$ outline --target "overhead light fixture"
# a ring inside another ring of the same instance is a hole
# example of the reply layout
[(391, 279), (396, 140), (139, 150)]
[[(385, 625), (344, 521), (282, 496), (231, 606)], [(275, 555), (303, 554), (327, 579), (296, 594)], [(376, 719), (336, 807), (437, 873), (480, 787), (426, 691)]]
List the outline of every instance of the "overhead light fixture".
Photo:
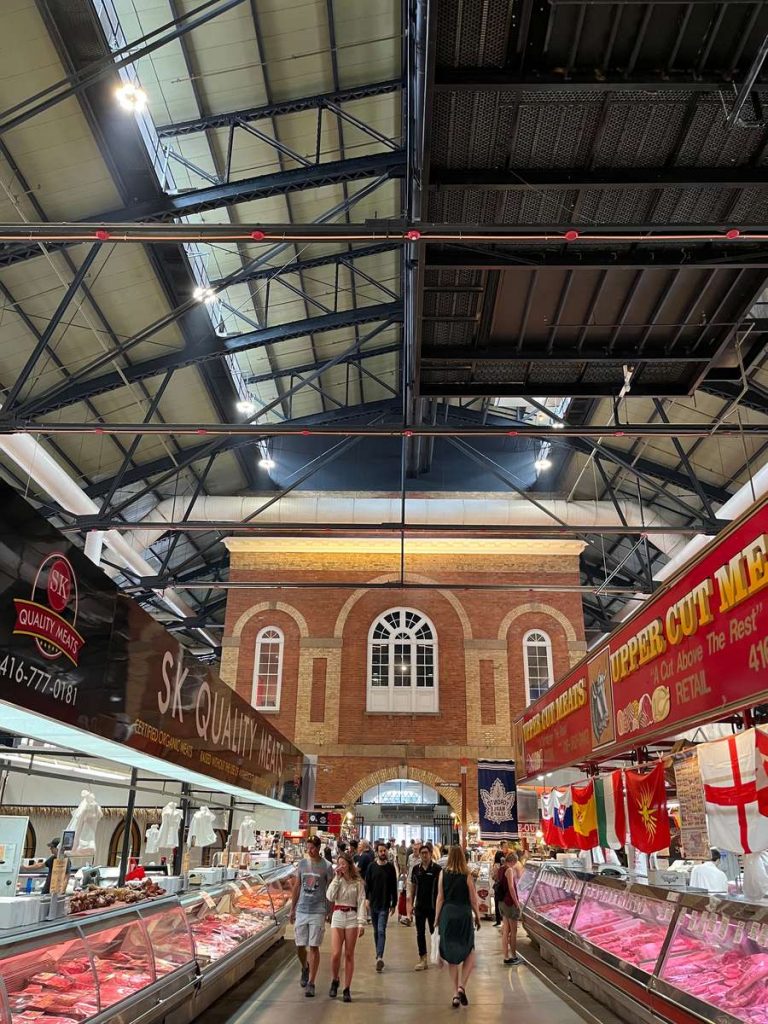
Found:
[(534, 465), (535, 469), (539, 472), (545, 471), (551, 468), (552, 464), (548, 458), (540, 458), (534, 461)]
[(267, 455), (262, 457), (259, 461), (259, 466), (260, 468), (269, 470), (275, 467), (276, 463), (272, 458)]
[(553, 429), (563, 429), (565, 425), (562, 421), (558, 420), (553, 420), (551, 424)]
[(242, 400), (236, 403), (236, 408), (239, 413), (249, 416), (255, 412), (255, 406), (250, 400)]
[(216, 294), (213, 288), (209, 286), (199, 286), (194, 289), (193, 296), (195, 300), (209, 304), (216, 300)]
[(128, 112), (140, 113), (146, 108), (148, 100), (146, 92), (140, 87), (133, 83), (123, 83), (116, 91), (116, 96), (118, 103), (122, 109)]

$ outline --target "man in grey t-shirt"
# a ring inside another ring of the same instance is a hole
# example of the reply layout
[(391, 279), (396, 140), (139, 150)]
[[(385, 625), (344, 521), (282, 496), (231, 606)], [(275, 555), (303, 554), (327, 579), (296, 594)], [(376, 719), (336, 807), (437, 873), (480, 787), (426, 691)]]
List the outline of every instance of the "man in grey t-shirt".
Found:
[(320, 960), (319, 948), (323, 940), (328, 910), (326, 892), (333, 875), (333, 866), (321, 855), (321, 840), (314, 835), (308, 841), (307, 855), (297, 865), (293, 881), (293, 899), (290, 919), (294, 926), (297, 954), (302, 967), (301, 984), (307, 997), (314, 997), (316, 977)]

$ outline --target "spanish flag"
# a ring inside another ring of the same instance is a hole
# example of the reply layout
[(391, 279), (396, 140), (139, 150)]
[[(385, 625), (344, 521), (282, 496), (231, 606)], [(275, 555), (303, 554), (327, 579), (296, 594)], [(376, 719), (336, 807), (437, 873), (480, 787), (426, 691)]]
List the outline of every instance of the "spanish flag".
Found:
[(571, 786), (574, 830), (578, 848), (589, 851), (598, 845), (598, 834), (597, 815), (594, 788), (594, 782), (591, 780), (583, 784)]

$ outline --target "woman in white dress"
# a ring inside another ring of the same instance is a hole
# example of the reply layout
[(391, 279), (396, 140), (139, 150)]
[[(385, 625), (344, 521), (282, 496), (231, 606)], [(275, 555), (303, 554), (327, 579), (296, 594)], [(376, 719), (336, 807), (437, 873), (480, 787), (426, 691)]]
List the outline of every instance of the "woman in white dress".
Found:
[(345, 977), (343, 995), (343, 1002), (351, 1002), (351, 984), (354, 972), (354, 955), (358, 938), (363, 935), (366, 922), (365, 885), (350, 854), (345, 852), (338, 856), (335, 876), (328, 888), (326, 896), (332, 907), (331, 927), (332, 947), (332, 982), (328, 996), (335, 998), (339, 990), (342, 950), (345, 958)]

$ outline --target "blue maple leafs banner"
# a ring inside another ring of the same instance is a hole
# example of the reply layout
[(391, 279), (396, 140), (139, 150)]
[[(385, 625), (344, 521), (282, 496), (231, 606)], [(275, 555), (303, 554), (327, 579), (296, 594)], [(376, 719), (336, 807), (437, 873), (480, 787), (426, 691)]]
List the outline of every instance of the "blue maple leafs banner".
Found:
[(478, 761), (478, 797), (480, 832), (480, 839), (491, 841), (517, 838), (518, 834), (516, 779), (514, 761)]

